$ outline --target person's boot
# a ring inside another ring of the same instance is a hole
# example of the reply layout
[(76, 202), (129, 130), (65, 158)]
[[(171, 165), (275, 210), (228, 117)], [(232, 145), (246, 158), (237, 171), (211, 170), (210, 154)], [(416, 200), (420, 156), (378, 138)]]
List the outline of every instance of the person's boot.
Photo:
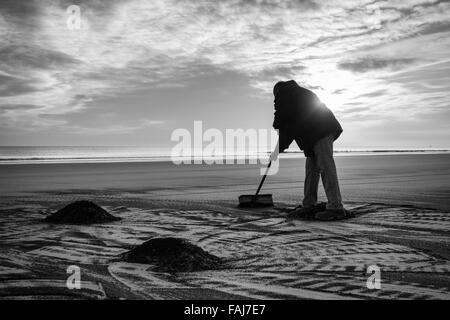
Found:
[(340, 220), (345, 219), (349, 214), (347, 210), (343, 209), (326, 209), (315, 214), (315, 219), (318, 220), (323, 221)]
[(287, 217), (290, 219), (314, 219), (315, 214), (326, 209), (326, 203), (319, 203), (314, 206), (310, 207), (303, 207), (300, 205), (290, 212)]

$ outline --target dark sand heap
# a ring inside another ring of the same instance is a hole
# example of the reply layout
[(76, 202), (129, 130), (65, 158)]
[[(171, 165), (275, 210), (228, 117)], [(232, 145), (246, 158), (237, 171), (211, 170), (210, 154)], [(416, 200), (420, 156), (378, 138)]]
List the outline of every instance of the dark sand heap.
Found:
[(153, 264), (156, 265), (155, 271), (164, 272), (185, 272), (220, 269), (222, 263), (220, 258), (211, 254), (183, 239), (169, 237), (167, 238), (155, 238), (145, 242), (125, 254), (124, 257), (125, 261), (135, 263)]
[(89, 201), (77, 201), (70, 204), (59, 210), (55, 213), (49, 216), (44, 219), (45, 222), (54, 223), (79, 224), (91, 224), (108, 222), (120, 220), (121, 219), (110, 214), (102, 208), (94, 203)]

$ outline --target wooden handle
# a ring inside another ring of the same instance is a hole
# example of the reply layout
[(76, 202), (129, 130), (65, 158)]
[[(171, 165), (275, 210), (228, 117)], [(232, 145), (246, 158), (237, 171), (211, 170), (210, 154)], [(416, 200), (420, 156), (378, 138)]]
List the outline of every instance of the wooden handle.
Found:
[(266, 178), (268, 172), (271, 166), (272, 161), (270, 161), (268, 165), (265, 173), (264, 176), (263, 176), (261, 181), (256, 192), (255, 197), (259, 194), (261, 188)]
[[(258, 195), (263, 184), (265, 180), (269, 170), (271, 166), (272, 161), (270, 160), (265, 172), (264, 176), (263, 176), (261, 181), (259, 185), (255, 195), (254, 197), (256, 198)], [(279, 150), (279, 143), (280, 141), (278, 139), (276, 147), (274, 151)]]

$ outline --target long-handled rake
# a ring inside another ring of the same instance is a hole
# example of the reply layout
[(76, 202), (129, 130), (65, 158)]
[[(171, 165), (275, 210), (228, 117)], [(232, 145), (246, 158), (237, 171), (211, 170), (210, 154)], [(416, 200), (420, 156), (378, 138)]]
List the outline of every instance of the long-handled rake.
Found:
[(256, 192), (254, 195), (243, 195), (239, 196), (239, 207), (263, 207), (274, 206), (273, 201), (272, 194), (259, 194), (260, 191), (262, 186), (263, 185), (269, 170), (271, 166), (272, 161), (270, 161), (268, 165)]

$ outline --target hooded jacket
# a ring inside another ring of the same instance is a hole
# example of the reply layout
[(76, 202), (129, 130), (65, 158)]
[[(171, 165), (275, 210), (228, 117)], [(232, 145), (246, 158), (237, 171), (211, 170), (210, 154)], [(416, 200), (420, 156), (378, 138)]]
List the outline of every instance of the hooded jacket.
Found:
[(294, 80), (280, 83), (275, 93), (275, 98), (274, 105), (275, 109), (273, 127), (279, 130), (279, 136), (280, 142), (278, 151), (283, 152), (295, 140), (300, 149), (304, 151), (305, 156), (310, 157), (314, 156), (313, 148), (315, 143), (322, 138), (331, 134), (334, 135), (335, 140), (340, 136), (343, 131), (342, 127), (335, 117), (331, 110), (326, 107), (313, 92), (298, 85)]

